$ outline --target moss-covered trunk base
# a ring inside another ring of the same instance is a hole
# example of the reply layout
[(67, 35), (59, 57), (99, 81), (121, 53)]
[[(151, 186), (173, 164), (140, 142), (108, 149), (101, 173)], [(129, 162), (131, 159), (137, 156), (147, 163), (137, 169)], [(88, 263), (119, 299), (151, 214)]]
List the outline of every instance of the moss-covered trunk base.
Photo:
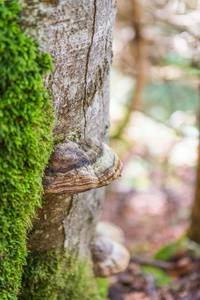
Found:
[(36, 252), (28, 256), (27, 265), (25, 268), (22, 283), (22, 288), (19, 296), (19, 300), (64, 300), (68, 299), (73, 300), (102, 300), (106, 298), (107, 294), (107, 280), (105, 279), (95, 278), (92, 271), (92, 264), (89, 259), (80, 260), (76, 255), (71, 254), (69, 255), (65, 252), (60, 253), (55, 250), (50, 250), (52, 251)]

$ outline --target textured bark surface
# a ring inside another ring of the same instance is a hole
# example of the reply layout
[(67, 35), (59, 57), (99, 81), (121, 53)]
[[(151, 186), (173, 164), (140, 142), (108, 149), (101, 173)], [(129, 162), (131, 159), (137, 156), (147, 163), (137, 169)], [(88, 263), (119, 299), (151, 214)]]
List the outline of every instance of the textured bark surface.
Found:
[[(108, 111), (109, 107), (109, 71), (111, 60), (111, 52), (113, 30), (116, 11), (116, 5), (115, 0), (54, 0), (43, 2), (22, 0), (21, 4), (23, 8), (21, 23), (29, 35), (37, 39), (44, 51), (50, 53), (54, 60), (54, 66), (52, 74), (45, 79), (46, 86), (52, 93), (52, 101), (56, 118), (54, 133), (55, 138), (62, 138), (68, 135), (79, 137), (92, 137), (108, 143), (109, 119)], [(38, 210), (38, 217), (33, 221), (34, 226), (30, 234), (29, 247), (33, 250), (45, 250), (54, 247), (62, 249), (64, 245), (69, 251), (74, 249), (82, 255), (87, 254), (93, 234), (94, 228), (100, 216), (104, 194), (104, 188), (71, 196), (67, 195), (46, 195), (43, 200), (44, 204), (43, 209)]]

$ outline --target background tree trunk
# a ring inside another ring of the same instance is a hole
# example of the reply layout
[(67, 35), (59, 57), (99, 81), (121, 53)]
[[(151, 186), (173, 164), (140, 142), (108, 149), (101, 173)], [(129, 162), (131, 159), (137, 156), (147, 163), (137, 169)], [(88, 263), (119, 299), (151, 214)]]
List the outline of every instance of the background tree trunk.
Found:
[[(194, 201), (192, 209), (191, 218), (191, 222), (190, 227), (188, 233), (190, 239), (198, 243), (200, 243), (200, 136), (199, 136), (198, 155), (197, 168), (196, 173), (196, 177), (195, 192)], [(197, 117), (198, 117), (198, 125), (200, 131), (200, 107), (199, 105)], [(199, 95), (199, 101), (200, 99), (200, 83), (199, 85), (198, 93)]]
[(191, 223), (188, 234), (189, 234), (190, 239), (198, 243), (200, 243), (200, 144), (199, 142), (198, 151), (198, 161), (196, 177), (195, 198), (194, 201), (193, 209), (192, 207)]
[[(21, 4), (23, 9), (21, 23), (27, 34), (37, 39), (43, 51), (51, 54), (55, 65), (51, 74), (45, 80), (45, 84), (52, 94), (52, 101), (56, 117), (54, 131), (55, 140), (61, 140), (64, 136), (71, 135), (84, 138), (92, 137), (108, 143), (109, 135), (109, 74), (112, 52), (112, 39), (116, 8), (115, 0), (67, 0), (42, 2), (23, 0)], [(43, 199), (44, 207), (38, 210), (37, 218), (33, 222), (33, 227), (29, 235), (28, 246), (32, 252), (37, 251), (45, 251), (54, 248), (61, 250), (65, 249), (69, 252), (73, 250), (82, 257), (88, 254), (95, 227), (100, 217), (104, 195), (104, 187), (75, 195), (45, 195)]]

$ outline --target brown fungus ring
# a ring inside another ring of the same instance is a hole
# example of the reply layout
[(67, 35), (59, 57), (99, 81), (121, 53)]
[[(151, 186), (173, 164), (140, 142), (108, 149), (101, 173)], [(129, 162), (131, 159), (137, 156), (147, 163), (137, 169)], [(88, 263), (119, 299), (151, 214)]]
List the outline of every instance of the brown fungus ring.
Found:
[(57, 144), (51, 157), (43, 178), (43, 182), (44, 192), (47, 194), (77, 194), (92, 189), (100, 188), (109, 184), (121, 174), (123, 166), (121, 161), (119, 158), (111, 148), (105, 144), (99, 141), (90, 139), (80, 140), (75, 139), (71, 141), (66, 138), (65, 142)]

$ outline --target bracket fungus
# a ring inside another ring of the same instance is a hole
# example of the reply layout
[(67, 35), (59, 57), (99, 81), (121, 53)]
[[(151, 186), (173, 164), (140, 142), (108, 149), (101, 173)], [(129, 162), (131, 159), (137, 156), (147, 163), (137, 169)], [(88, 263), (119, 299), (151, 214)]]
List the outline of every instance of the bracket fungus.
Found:
[(130, 254), (128, 250), (121, 244), (108, 237), (103, 236), (101, 237), (95, 238), (91, 247), (92, 258), (93, 260), (94, 266), (93, 270), (96, 277), (108, 277), (115, 274), (119, 273), (125, 270), (128, 266), (130, 259)]
[(81, 140), (75, 139), (72, 141), (67, 139), (62, 143), (60, 143), (55, 146), (54, 150), (44, 174), (43, 181), (44, 192), (47, 194), (77, 194), (92, 189), (100, 188), (109, 184), (121, 174), (123, 166), (121, 161), (112, 149), (108, 146), (100, 141), (89, 139)]
[(101, 221), (96, 225), (95, 232), (95, 238), (101, 237), (102, 236), (107, 237), (114, 240), (119, 243), (124, 244), (125, 244), (125, 237), (124, 233), (121, 228), (114, 224), (110, 222), (102, 221)]

